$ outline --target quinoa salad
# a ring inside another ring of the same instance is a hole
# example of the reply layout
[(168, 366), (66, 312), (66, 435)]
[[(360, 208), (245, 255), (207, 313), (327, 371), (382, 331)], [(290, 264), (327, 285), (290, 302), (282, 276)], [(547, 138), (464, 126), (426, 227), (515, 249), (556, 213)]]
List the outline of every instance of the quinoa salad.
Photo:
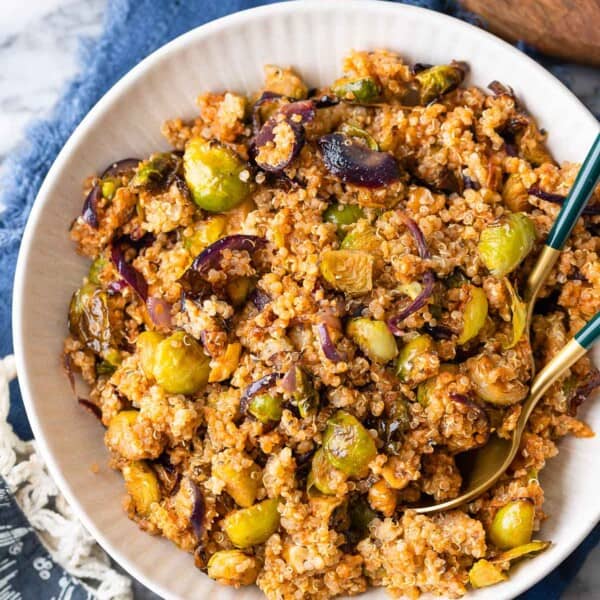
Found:
[(149, 534), (163, 536), (193, 556), (196, 567), (220, 583), (236, 587), (256, 584), (269, 599), (322, 599), (358, 594), (378, 585), (394, 597), (418, 598), (423, 592), (453, 598), (509, 578), (511, 566), (545, 550), (552, 542), (535, 536), (546, 516), (539, 476), (562, 436), (591, 437), (593, 433), (576, 411), (600, 383), (599, 374), (588, 355), (575, 364), (535, 407), (513, 465), (489, 491), (459, 509), (419, 515), (413, 508), (458, 497), (462, 488), (461, 455), (484, 445), (492, 434), (510, 439), (529, 389), (533, 362), (539, 371), (600, 308), (600, 193), (596, 191), (541, 292), (535, 308), (530, 337), (525, 330), (523, 286), (579, 167), (556, 162), (545, 146), (546, 135), (507, 85), (493, 81), (486, 90), (466, 85), (468, 64), (408, 65), (393, 51), (353, 52), (344, 60), (341, 77), (326, 87), (312, 89), (293, 68), (266, 65), (264, 87), (248, 97), (233, 92), (201, 93), (197, 118), (168, 120), (161, 130), (173, 149), (143, 158), (124, 158), (84, 182), (84, 207), (69, 231), (78, 252), (92, 262), (68, 309), (69, 334), (64, 343), (64, 365), (74, 387), (77, 373), (90, 388), (78, 401), (102, 422), (111, 467), (123, 473), (125, 513)]

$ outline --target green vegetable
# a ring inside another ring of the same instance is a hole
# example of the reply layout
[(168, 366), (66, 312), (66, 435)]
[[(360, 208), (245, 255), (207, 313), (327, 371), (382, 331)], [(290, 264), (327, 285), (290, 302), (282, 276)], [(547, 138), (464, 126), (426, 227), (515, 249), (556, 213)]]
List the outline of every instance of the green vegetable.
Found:
[(292, 404), (297, 407), (301, 417), (304, 418), (315, 412), (318, 407), (319, 401), (319, 396), (316, 390), (311, 376), (301, 368), (296, 366), (295, 368), (296, 388), (292, 395)]
[(415, 358), (424, 353), (429, 352), (433, 349), (433, 339), (429, 336), (424, 334), (417, 336), (406, 343), (401, 349), (398, 357), (396, 373), (401, 380), (407, 383), (411, 378)]
[(339, 79), (333, 84), (332, 89), (335, 95), (342, 99), (352, 101), (363, 103), (368, 103), (372, 102), (378, 98), (381, 92), (380, 88), (374, 78), (368, 77), (350, 78), (347, 77)]
[(194, 200), (199, 207), (210, 212), (221, 212), (230, 210), (242, 203), (251, 190), (251, 184), (241, 179), (241, 173), (247, 169), (247, 165), (229, 148), (215, 141), (210, 141), (197, 137), (188, 141), (183, 158), (185, 178)]
[(512, 339), (507, 344), (503, 345), (503, 349), (509, 349), (514, 347), (520, 340), (525, 330), (527, 314), (526, 304), (521, 300), (517, 292), (507, 278), (504, 281), (506, 287), (511, 297), (512, 327)]
[(500, 562), (511, 561), (536, 554), (547, 549), (551, 544), (550, 542), (537, 540), (510, 549), (495, 557), (494, 562)]
[(108, 262), (104, 256), (100, 255), (93, 261), (91, 265), (89, 270), (88, 277), (89, 282), (96, 285), (100, 285), (100, 276)]
[(325, 456), (332, 465), (348, 476), (363, 477), (367, 475), (369, 463), (375, 458), (377, 452), (376, 447), (373, 439), (363, 425), (352, 415), (346, 411), (340, 410), (333, 415), (327, 422), (327, 426), (323, 438), (323, 448)]
[(164, 336), (156, 332), (150, 331), (145, 331), (140, 334), (136, 341), (136, 346), (139, 357), (140, 366), (147, 379), (154, 379), (154, 370), (156, 354), (159, 343), (164, 340)]
[(374, 139), (367, 131), (355, 125), (346, 122), (340, 127), (339, 131), (347, 136), (357, 138), (363, 140), (370, 149), (376, 151), (380, 150), (378, 143)]
[(486, 321), (488, 313), (488, 304), (487, 297), (483, 289), (475, 286), (469, 285), (468, 291), (469, 297), (463, 309), (463, 330), (456, 342), (461, 346), (476, 336), (484, 325)]
[(232, 305), (236, 307), (242, 306), (245, 302), (254, 284), (253, 278), (241, 276), (243, 277), (236, 277), (227, 282), (226, 287), (227, 295)]
[(156, 192), (165, 190), (172, 182), (181, 164), (181, 158), (173, 153), (167, 152), (155, 154), (148, 160), (141, 162), (138, 166), (135, 174), (131, 181), (131, 186), (136, 189), (147, 189)]
[(158, 480), (154, 471), (143, 461), (133, 461), (123, 467), (122, 472), (127, 491), (132, 499), (136, 512), (141, 515), (147, 516), (153, 503), (160, 502), (161, 496)]
[(320, 269), (321, 275), (330, 286), (349, 295), (362, 295), (368, 293), (372, 288), (372, 277), (374, 258), (370, 253), (359, 250), (327, 250), (321, 254)]
[(351, 229), (344, 238), (340, 246), (342, 250), (358, 250), (367, 252), (375, 256), (380, 256), (382, 240), (376, 235), (376, 231), (374, 227), (363, 222), (351, 228)]
[(70, 331), (77, 338), (88, 348), (97, 354), (102, 356), (111, 349), (112, 337), (109, 314), (107, 293), (91, 283), (87, 283), (74, 293), (70, 305), (68, 323)]
[(532, 537), (535, 514), (535, 508), (533, 504), (530, 500), (516, 500), (510, 502), (498, 510), (493, 519), (488, 533), (491, 541), (495, 546), (502, 550), (508, 550), (529, 543)]
[(534, 224), (528, 216), (523, 213), (512, 213), (487, 226), (481, 233), (478, 248), (479, 256), (492, 275), (499, 277), (503, 277), (514, 270), (530, 252), (533, 246), (536, 236)]
[(211, 473), (225, 483), (225, 490), (234, 500), (239, 506), (246, 507), (252, 506), (256, 498), (261, 482), (261, 468), (253, 462), (250, 466), (241, 467), (228, 453), (221, 453), (214, 461)]
[(478, 588), (485, 587), (499, 583), (507, 579), (507, 576), (496, 566), (487, 560), (485, 559), (480, 559), (473, 565), (469, 572), (469, 581), (474, 588)]
[(350, 321), (347, 327), (347, 334), (360, 348), (368, 357), (377, 362), (385, 363), (397, 357), (398, 351), (395, 338), (384, 321), (375, 320), (367, 318), (355, 318)]
[(313, 487), (323, 494), (332, 495), (336, 494), (336, 484), (343, 479), (343, 474), (335, 469), (332, 464), (328, 461), (322, 448), (319, 448), (314, 455), (312, 461), (312, 467), (307, 479), (307, 491), (311, 496)]
[(420, 88), (420, 100), (422, 104), (428, 104), (441, 96), (457, 87), (464, 80), (465, 74), (465, 70), (458, 65), (452, 64), (450, 65), (440, 65), (431, 67), (420, 72), (415, 75), (415, 79), (419, 82)]
[(210, 360), (196, 340), (183, 331), (177, 331), (157, 345), (152, 372), (158, 384), (169, 393), (178, 394), (193, 394), (207, 385), (210, 369), (209, 364)]
[(332, 203), (323, 214), (323, 221), (335, 224), (338, 228), (352, 224), (365, 216), (363, 211), (360, 206), (352, 204), (346, 204)]
[(234, 545), (240, 548), (247, 548), (254, 545), (266, 542), (271, 535), (276, 532), (279, 526), (280, 515), (277, 508), (279, 500), (275, 498), (266, 500), (250, 507), (238, 510), (230, 514), (225, 518), (223, 523), (224, 529), (230, 540)]
[(101, 188), (102, 196), (108, 200), (112, 200), (118, 188), (121, 187), (121, 181), (118, 179), (110, 177), (106, 177), (100, 182)]
[(259, 394), (254, 396), (248, 406), (248, 412), (253, 415), (256, 419), (265, 424), (274, 422), (278, 422), (281, 418), (283, 410), (282, 407), (282, 399), (280, 395), (263, 394)]
[(214, 553), (210, 558), (207, 565), (207, 572), (208, 576), (227, 585), (236, 586), (234, 587), (250, 585), (254, 583), (260, 571), (261, 566), (259, 562), (254, 556), (250, 556), (240, 551), (241, 550), (221, 550)]

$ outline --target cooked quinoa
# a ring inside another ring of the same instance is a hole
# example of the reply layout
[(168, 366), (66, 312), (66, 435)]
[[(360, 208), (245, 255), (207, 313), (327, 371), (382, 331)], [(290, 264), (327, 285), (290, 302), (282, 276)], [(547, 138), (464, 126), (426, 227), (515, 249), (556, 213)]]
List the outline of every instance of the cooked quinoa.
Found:
[(149, 533), (163, 536), (194, 556), (196, 566), (227, 586), (256, 584), (270, 599), (331, 598), (382, 586), (394, 597), (417, 598), (422, 592), (459, 598), (470, 585), (488, 585), (506, 578), (512, 560), (545, 549), (546, 542), (530, 541), (546, 517), (538, 475), (563, 435), (593, 436), (591, 429), (575, 416), (579, 405), (600, 382), (590, 357), (584, 357), (548, 392), (532, 413), (517, 458), (496, 485), (481, 497), (459, 509), (433, 515), (419, 514), (410, 508), (459, 496), (462, 480), (456, 456), (485, 444), (491, 434), (510, 438), (529, 388), (532, 357), (540, 370), (600, 307), (599, 216), (586, 215), (578, 222), (536, 305), (530, 344), (522, 325), (520, 292), (579, 166), (557, 163), (545, 147), (545, 136), (509, 88), (494, 81), (489, 91), (464, 86), (466, 64), (407, 66), (396, 53), (381, 51), (351, 53), (343, 63), (343, 77), (324, 88), (312, 89), (290, 68), (265, 67), (265, 87), (249, 98), (232, 92), (201, 94), (196, 119), (167, 121), (162, 130), (174, 150), (142, 159), (124, 159), (84, 182), (85, 206), (69, 232), (79, 252), (94, 262), (71, 303), (64, 361), (69, 372), (78, 371), (91, 389), (83, 404), (103, 422), (111, 466), (124, 474), (127, 515)]

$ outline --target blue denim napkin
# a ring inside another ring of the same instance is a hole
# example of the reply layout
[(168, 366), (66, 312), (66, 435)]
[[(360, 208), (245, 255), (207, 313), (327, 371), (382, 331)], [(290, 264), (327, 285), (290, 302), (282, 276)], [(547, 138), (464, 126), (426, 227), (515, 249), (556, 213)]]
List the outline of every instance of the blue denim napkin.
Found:
[[(0, 214), (0, 332), (9, 332), (11, 325), (11, 300), (15, 262), (24, 226), (40, 185), (56, 156), (69, 136), (88, 111), (109, 88), (143, 58), (170, 40), (192, 28), (224, 15), (270, 2), (258, 0), (109, 0), (104, 21), (103, 32), (98, 41), (83, 43), (80, 74), (70, 83), (49, 119), (34, 124), (27, 132), (28, 144), (8, 160), (2, 203), (8, 208)], [(89, 594), (52, 562), (0, 479), (0, 598), (86, 598)], [(600, 541), (600, 526), (596, 528), (582, 545), (556, 570), (522, 597), (528, 600), (556, 600), (575, 575), (587, 554)], [(406, 3), (444, 12), (483, 26), (475, 16), (460, 9), (455, 0), (405, 0)], [(13, 383), (10, 420), (18, 434), (25, 439), (30, 439), (31, 435), (17, 385)], [(0, 357), (12, 352), (12, 338), (4, 333), (0, 338)], [(539, 61), (559, 72), (561, 66), (536, 55)]]

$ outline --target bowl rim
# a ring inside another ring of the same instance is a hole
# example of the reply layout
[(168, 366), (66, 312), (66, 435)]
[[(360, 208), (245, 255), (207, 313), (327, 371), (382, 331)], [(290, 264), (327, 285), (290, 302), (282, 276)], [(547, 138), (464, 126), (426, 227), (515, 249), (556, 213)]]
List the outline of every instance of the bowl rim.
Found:
[[(28, 218), (20, 246), (15, 273), (12, 309), (12, 331), (18, 378), (24, 404), (37, 447), (47, 466), (49, 473), (85, 528), (106, 552), (132, 576), (152, 591), (165, 598), (178, 598), (174, 594), (140, 570), (135, 563), (126, 558), (104, 535), (78, 501), (77, 494), (66, 480), (58, 463), (48, 447), (41, 422), (37, 414), (28, 376), (27, 360), (24, 354), (24, 322), (26, 318), (21, 303), (27, 284), (27, 265), (32, 249), (35, 231), (54, 181), (71, 158), (72, 153), (99, 116), (110, 109), (120, 96), (142, 78), (151, 67), (184, 47), (238, 25), (267, 18), (272, 15), (289, 13), (363, 10), (383, 12), (397, 12), (418, 13), (421, 17), (441, 26), (450, 24), (468, 31), (471, 36), (478, 37), (487, 44), (495, 44), (500, 52), (535, 69), (565, 98), (578, 104), (592, 129), (600, 130), (598, 121), (581, 101), (561, 82), (541, 65), (509, 43), (478, 27), (454, 17), (421, 7), (380, 0), (310, 0), (293, 0), (259, 6), (224, 16), (185, 32), (154, 51), (119, 79), (94, 105), (71, 134), (50, 168), (39, 190)], [(542, 573), (531, 579), (513, 585), (510, 594), (516, 596), (527, 590), (556, 568), (583, 541), (595, 525), (593, 521), (565, 544), (548, 561)], [(596, 522), (600, 521), (600, 504), (597, 511)]]

